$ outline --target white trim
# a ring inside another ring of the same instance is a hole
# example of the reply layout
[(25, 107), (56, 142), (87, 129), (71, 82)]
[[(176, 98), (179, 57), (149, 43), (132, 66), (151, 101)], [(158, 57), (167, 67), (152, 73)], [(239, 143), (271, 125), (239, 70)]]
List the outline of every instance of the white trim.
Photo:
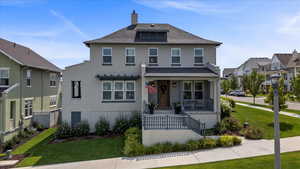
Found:
[[(158, 55), (159, 52), (158, 48), (154, 47), (149, 47), (148, 50), (148, 63), (149, 65), (154, 64), (159, 64), (159, 56), (158, 58), (159, 53)], [(156, 49), (157, 51), (157, 55), (156, 56), (152, 55), (152, 56), (150, 54), (150, 49)], [(157, 57), (157, 63), (150, 63), (150, 57), (156, 57)]]
[[(136, 62), (136, 51), (134, 47), (126, 47), (125, 50), (125, 66), (127, 64), (128, 65), (137, 63)], [(134, 53), (133, 55), (128, 55), (130, 57), (134, 57), (134, 62), (132, 63), (127, 63), (127, 51), (129, 49), (133, 49)]]
[[(112, 47), (102, 47), (101, 49), (102, 53), (101, 51), (102, 57), (102, 64), (112, 64)], [(110, 56), (111, 58), (111, 62), (110, 63), (106, 62), (105, 63), (103, 57), (105, 56)], [(104, 49), (110, 49), (111, 51), (111, 55), (104, 55)]]
[[(204, 48), (194, 48), (194, 64), (203, 64), (204, 62)], [(196, 57), (202, 57), (202, 63), (196, 63), (195, 60)], [(197, 50), (200, 49), (202, 50), (202, 56), (196, 56), (196, 50)]]
[[(116, 80), (118, 81), (114, 81), (113, 83), (114, 85), (114, 95), (117, 91), (118, 92), (122, 92), (122, 99), (117, 99), (116, 100), (115, 95), (113, 96), (113, 100), (118, 101), (123, 101), (124, 99), (124, 81)], [(122, 89), (116, 89), (116, 83), (122, 83)]]
[[(181, 65), (181, 48), (171, 48), (171, 61), (171, 65), (173, 64), (177, 65), (175, 64)], [(173, 63), (172, 61), (173, 61), (172, 57), (173, 59), (172, 51), (176, 49), (179, 49), (179, 55), (177, 56), (173, 56), (175, 57), (179, 57), (179, 63)]]
[[(4, 77), (1, 79), (5, 79), (8, 78), (8, 85), (0, 85), (0, 87), (9, 87), (10, 71), (10, 68), (8, 67), (0, 67), (0, 70), (4, 70), (8, 71), (8, 77)], [(1, 77), (0, 76), (0, 78), (1, 78)]]
[[(31, 86), (32, 82), (32, 70), (28, 69), (26, 71), (26, 87), (31, 87), (32, 85)], [(30, 85), (27, 85), (27, 81), (29, 78), (30, 82)], [(28, 72), (30, 72), (29, 75), (30, 73), (30, 77), (28, 77)]]
[[(31, 98), (25, 98), (24, 101), (24, 108), (23, 106), (24, 110), (24, 118), (26, 119), (31, 118), (33, 114), (33, 101), (35, 99)], [(28, 114), (26, 117), (26, 110), (25, 105), (26, 107), (26, 101), (31, 101), (31, 107), (30, 107), (27, 108), (29, 112), (30, 109), (31, 108), (31, 111), (32, 115), (31, 113), (30, 115), (28, 111), (29, 116)]]
[(7, 56), (12, 60), (21, 65), (25, 65), (24, 64), (14, 58), (10, 55), (5, 52), (1, 49), (0, 48), (0, 52), (1, 52), (5, 55)]
[[(10, 91), (16, 87), (20, 86), (19, 85), (19, 83), (17, 83), (13, 85), (4, 91), (3, 92), (3, 93), (7, 93), (6, 94), (10, 92)], [(0, 85), (0, 87), (1, 87), (1, 86)]]
[[(113, 81), (102, 81), (102, 100), (107, 101), (112, 101), (114, 96), (112, 95), (114, 95), (113, 88)], [(103, 95), (104, 91), (110, 91), (111, 93), (111, 99), (104, 99), (104, 93)], [(109, 90), (104, 90), (104, 83), (110, 83), (111, 87), (111, 89)]]
[[(136, 82), (132, 80), (130, 81), (124, 81), (125, 86), (124, 90), (125, 96), (125, 100), (128, 101), (135, 101), (136, 99)], [(126, 97), (126, 93), (127, 91), (131, 91), (132, 92), (133, 91), (134, 93), (134, 99), (127, 99)], [(127, 90), (127, 83), (133, 83), (133, 88), (134, 86), (133, 90), (129, 90)]]
[[(49, 107), (52, 107), (50, 108), (55, 107), (57, 106), (57, 95), (51, 95), (53, 96), (49, 96)], [(51, 98), (55, 98), (55, 105), (51, 105)]]

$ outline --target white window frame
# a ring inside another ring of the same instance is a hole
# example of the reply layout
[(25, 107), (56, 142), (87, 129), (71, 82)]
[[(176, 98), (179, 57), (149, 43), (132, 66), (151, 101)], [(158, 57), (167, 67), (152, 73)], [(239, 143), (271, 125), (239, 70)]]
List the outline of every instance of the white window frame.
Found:
[[(49, 96), (49, 107), (56, 107), (57, 105), (57, 96), (55, 95), (51, 96)], [(54, 101), (52, 100), (54, 97), (55, 100), (55, 104), (53, 104)]]
[[(102, 100), (107, 101), (112, 101), (114, 97), (114, 85), (113, 81), (103, 81), (102, 84)], [(111, 92), (111, 99), (104, 99), (104, 92), (109, 92), (107, 91)], [(109, 90), (105, 90), (104, 87), (104, 83), (110, 83), (111, 87), (111, 89)]]
[[(204, 48), (194, 48), (194, 64), (200, 64), (200, 65), (204, 63)], [(199, 58), (201, 57), (202, 59), (202, 63), (196, 63), (196, 57), (200, 57)], [(202, 56), (198, 55), (196, 55), (196, 50), (200, 50), (198, 49), (202, 50)]]
[[(28, 69), (27, 71), (26, 69), (26, 87), (31, 87), (32, 85), (31, 86), (32, 82), (32, 70)], [(30, 85), (27, 84), (28, 79), (30, 81)]]
[[(158, 48), (150, 47), (152, 48), (148, 48), (148, 61), (149, 65), (154, 65), (159, 63), (159, 61), (158, 58), (159, 60), (158, 56), (158, 52), (159, 52)], [(150, 55), (150, 50), (152, 49), (156, 49), (157, 51), (157, 55)], [(155, 63), (151, 63), (150, 60), (151, 57), (156, 57), (157, 59), (156, 58), (157, 62)]]
[[(171, 64), (173, 66), (178, 66), (176, 65), (180, 66), (181, 64), (181, 48), (171, 48)], [(179, 57), (179, 63), (173, 63), (173, 57)], [(173, 51), (172, 53), (173, 50), (176, 50), (179, 49), (179, 55), (177, 56), (173, 55)]]
[[(127, 101), (134, 101), (136, 98), (136, 85), (135, 81), (125, 81), (124, 85), (125, 83), (124, 90), (124, 95), (125, 93), (124, 99)], [(126, 95), (127, 97), (127, 92), (134, 92), (134, 98), (132, 99), (127, 99)], [(127, 83), (133, 83), (134, 88), (132, 89), (134, 90), (128, 90), (127, 87)]]
[(0, 67), (0, 70), (8, 71), (8, 77), (0, 77), (0, 79), (8, 79), (8, 85), (0, 85), (0, 87), (9, 87), (10, 71), (10, 68), (4, 67)]
[[(52, 72), (50, 72), (49, 75), (49, 86), (55, 88), (57, 85), (57, 74)], [(51, 82), (55, 82), (55, 85), (52, 85)], [(51, 78), (54, 77), (54, 79)]]
[[(114, 83), (114, 89), (113, 87), (114, 91), (113, 89), (114, 93), (113, 98), (115, 101), (123, 101), (124, 99), (124, 90), (125, 86), (124, 85), (124, 81), (114, 81), (113, 85)], [(117, 92), (122, 92), (122, 99), (116, 99), (115, 94)], [(117, 83), (122, 83), (122, 89), (121, 90), (119, 89), (117, 90), (115, 86), (116, 84)]]
[[(136, 51), (134, 47), (129, 47), (125, 48), (125, 64), (128, 65), (134, 65), (136, 62)], [(132, 63), (128, 63), (127, 61), (127, 57), (134, 57), (134, 62)], [(133, 49), (133, 53), (135, 54), (132, 55), (127, 55), (127, 50), (130, 50)]]
[[(27, 98), (25, 99), (24, 100), (24, 115), (25, 119), (31, 118), (33, 115), (33, 100), (35, 99), (31, 98)], [(26, 108), (26, 103), (27, 101), (31, 101), (31, 106), (30, 106)], [(26, 114), (26, 109), (28, 112), (27, 116)], [(30, 111), (31, 109), (31, 113), (30, 115)]]
[[(183, 85), (182, 88), (183, 86), (182, 92), (183, 90), (183, 100), (190, 101), (188, 100), (193, 100), (193, 81), (192, 80), (190, 81), (183, 81)], [(184, 96), (185, 91), (186, 92), (191, 92), (191, 99), (185, 99)], [(190, 83), (191, 85), (191, 89), (189, 90), (185, 90), (185, 85), (186, 83)]]
[[(112, 64), (112, 47), (102, 47), (101, 52), (102, 50), (101, 54), (102, 52), (102, 64), (107, 65)], [(111, 51), (111, 55), (104, 55), (104, 50), (106, 49), (110, 49)], [(111, 57), (111, 62), (104, 62), (104, 57)]]
[[(193, 99), (202, 101), (204, 98), (204, 85), (203, 81), (196, 81), (198, 80), (194, 81), (193, 80), (194, 88), (193, 94), (194, 98)], [(202, 92), (202, 99), (196, 99), (196, 92)], [(196, 83), (200, 83), (202, 87), (202, 90), (196, 90)]]

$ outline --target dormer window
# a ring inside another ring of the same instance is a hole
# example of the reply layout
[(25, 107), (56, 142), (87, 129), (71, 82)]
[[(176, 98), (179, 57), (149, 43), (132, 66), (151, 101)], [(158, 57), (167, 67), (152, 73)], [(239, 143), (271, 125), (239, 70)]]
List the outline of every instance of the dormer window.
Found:
[(111, 65), (112, 63), (112, 48), (108, 47), (104, 47), (103, 49), (102, 47), (102, 51), (103, 63), (105, 65)]
[(162, 31), (164, 30), (159, 31), (155, 30), (149, 30), (145, 31), (138, 31), (136, 34), (136, 36), (135, 41), (138, 42), (167, 42), (167, 31)]

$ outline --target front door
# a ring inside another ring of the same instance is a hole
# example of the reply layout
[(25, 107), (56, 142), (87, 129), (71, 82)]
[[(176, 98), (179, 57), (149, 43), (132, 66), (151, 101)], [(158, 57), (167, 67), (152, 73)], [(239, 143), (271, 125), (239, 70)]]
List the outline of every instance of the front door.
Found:
[(164, 80), (159, 80), (158, 83), (158, 94), (159, 108), (162, 109), (166, 109), (170, 108), (170, 97), (169, 93), (170, 81)]

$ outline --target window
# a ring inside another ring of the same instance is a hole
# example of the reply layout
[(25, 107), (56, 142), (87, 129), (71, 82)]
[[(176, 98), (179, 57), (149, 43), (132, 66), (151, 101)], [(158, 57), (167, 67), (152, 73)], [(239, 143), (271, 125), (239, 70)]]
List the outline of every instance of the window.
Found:
[(194, 90), (195, 94), (194, 92), (195, 97), (193, 97), (197, 100), (202, 100), (203, 98), (203, 83), (198, 81), (195, 81), (194, 86)]
[(135, 64), (135, 48), (126, 48), (125, 51), (126, 60), (126, 64)]
[(27, 87), (31, 87), (31, 70), (27, 70), (26, 73), (26, 85)]
[(9, 69), (7, 68), (0, 68), (0, 86), (4, 86), (5, 87), (9, 86)]
[(72, 98), (81, 98), (81, 81), (73, 81), (71, 82), (72, 84)]
[(167, 32), (165, 31), (160, 32), (154, 31), (156, 32), (152, 32), (146, 31), (148, 32), (142, 31), (138, 31), (136, 35), (135, 41), (138, 42), (167, 42)]
[(181, 61), (180, 62), (181, 50), (180, 48), (172, 48), (171, 51), (172, 61), (172, 65), (180, 65)]
[(192, 81), (185, 81), (183, 87), (183, 91), (184, 93), (183, 94), (184, 100), (191, 100), (192, 98)]
[(130, 101), (135, 100), (135, 82), (133, 81), (105, 81), (102, 83), (103, 91), (103, 100), (106, 101)]
[(14, 119), (15, 118), (16, 106), (16, 101), (10, 101), (10, 119)]
[(26, 100), (25, 101), (24, 107), (25, 106), (24, 108), (25, 110), (25, 117), (29, 117), (32, 116), (33, 112), (33, 99), (28, 99)]
[(148, 49), (149, 51), (148, 50), (149, 57), (149, 64), (158, 64), (158, 48), (150, 48)]
[(102, 48), (102, 54), (103, 60), (103, 64), (112, 64), (112, 48)]
[(203, 49), (201, 48), (195, 48), (194, 51), (194, 63), (197, 64), (203, 64)]
[(50, 73), (50, 87), (56, 87), (57, 74), (55, 73)]
[(50, 96), (50, 101), (49, 105), (50, 107), (55, 106), (56, 106), (57, 98), (56, 96)]

